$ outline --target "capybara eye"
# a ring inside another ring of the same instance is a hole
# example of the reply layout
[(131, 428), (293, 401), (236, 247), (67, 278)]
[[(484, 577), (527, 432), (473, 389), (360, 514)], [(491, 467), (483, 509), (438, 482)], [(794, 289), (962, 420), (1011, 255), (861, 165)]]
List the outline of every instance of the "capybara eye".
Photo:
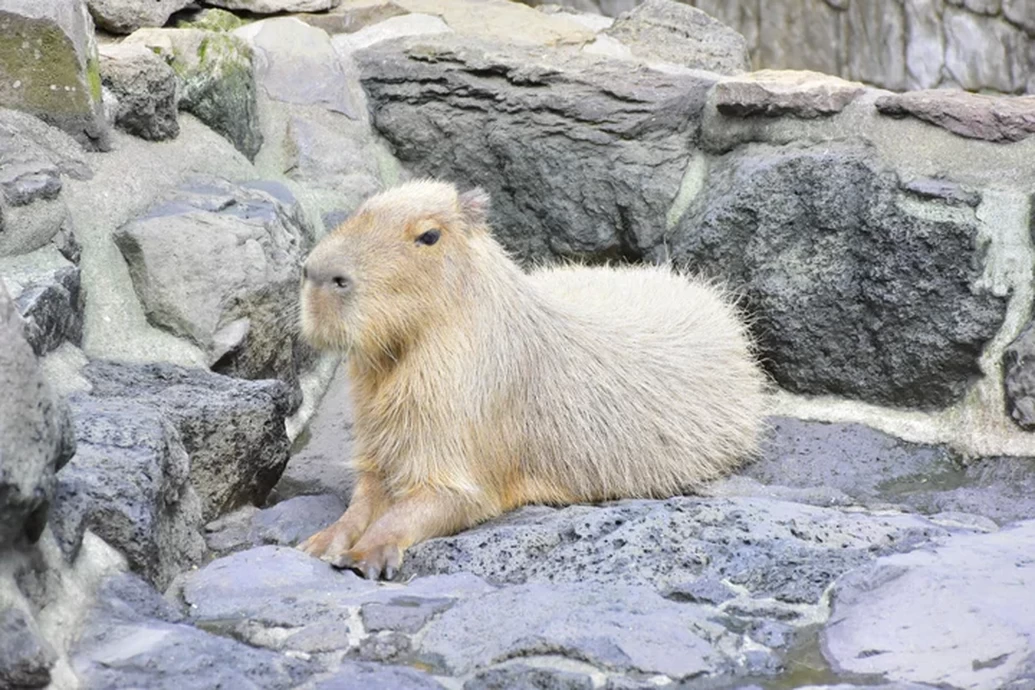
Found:
[(423, 244), (429, 246), (435, 244), (438, 240), (441, 234), (439, 230), (433, 229), (434, 230), (429, 230), (421, 234), (416, 240), (418, 244)]
[(332, 282), (336, 288), (343, 290), (349, 288), (350, 282), (348, 278), (343, 276), (337, 276), (332, 279)]

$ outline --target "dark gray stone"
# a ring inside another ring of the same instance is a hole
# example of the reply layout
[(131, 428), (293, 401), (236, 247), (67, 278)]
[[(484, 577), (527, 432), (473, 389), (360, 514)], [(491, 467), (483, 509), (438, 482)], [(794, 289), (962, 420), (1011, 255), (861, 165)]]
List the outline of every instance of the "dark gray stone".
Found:
[(206, 526), (206, 542), (213, 551), (223, 553), (245, 547), (273, 544), (292, 546), (333, 523), (345, 512), (346, 504), (342, 497), (326, 495), (301, 496), (288, 499), (262, 510), (247, 506)]
[(675, 601), (681, 601), (716, 605), (735, 597), (736, 595), (729, 587), (716, 578), (710, 577), (704, 577), (682, 583), (670, 588), (664, 592), (664, 596)]
[(442, 690), (444, 687), (427, 674), (414, 669), (400, 666), (387, 666), (378, 664), (357, 662), (346, 662), (334, 675), (314, 685), (314, 690), (352, 690), (357, 687), (372, 690), (399, 690), (403, 688), (417, 690)]
[(1003, 355), (1004, 383), (1008, 413), (1018, 426), (1028, 431), (1035, 430), (1035, 322), (1031, 322), (1006, 348)]
[(25, 321), (26, 337), (37, 356), (43, 356), (66, 342), (79, 345), (82, 339), (83, 323), (84, 294), (81, 286), (79, 266), (68, 265), (44, 272), (26, 285), (16, 299), (17, 308)]
[(761, 498), (699, 499), (679, 497), (665, 501), (625, 501), (597, 506), (575, 506), (557, 510), (539, 507), (525, 508), (464, 532), (413, 546), (404, 559), (401, 577), (434, 573), (469, 572), (496, 584), (559, 582), (644, 585), (663, 591), (698, 577), (721, 578), (748, 589), (752, 594), (793, 603), (816, 603), (827, 586), (842, 574), (884, 553), (908, 550), (949, 531), (915, 515), (878, 515), (802, 505)]
[(930, 220), (906, 213), (897, 202), (897, 176), (880, 168), (872, 151), (861, 146), (825, 144), (817, 147), (751, 145), (715, 164), (703, 194), (673, 229), (670, 246), (673, 259), (705, 273), (722, 275), (746, 293), (746, 306), (756, 317), (755, 329), (766, 361), (777, 382), (792, 392), (836, 395), (899, 407), (939, 408), (959, 400), (980, 373), (978, 359), (985, 343), (997, 333), (1005, 314), (1005, 299), (976, 289), (981, 260), (976, 222)]
[(116, 97), (118, 104), (115, 114), (115, 125), (133, 135), (149, 140), (163, 140), (176, 138), (179, 134), (177, 79), (176, 74), (164, 59), (142, 45), (118, 43), (103, 46), (100, 51), (102, 84)]
[(67, 405), (53, 395), (39, 368), (36, 357), (24, 336), (23, 323), (1, 280), (0, 282), (0, 391), (4, 391), (0, 398), (0, 549), (26, 538), (31, 543), (36, 542), (45, 527), (49, 508), (54, 496), (55, 474), (77, 450)]
[(287, 464), (289, 445), (283, 420), (298, 404), (287, 385), (275, 380), (248, 381), (205, 371), (163, 364), (127, 365), (111, 362), (93, 361), (82, 371), (93, 387), (91, 397), (102, 400), (110, 399), (153, 411), (173, 424), (190, 458), (190, 480), (202, 501), (203, 516), (207, 520), (245, 504), (261, 504)]
[(361, 641), (354, 655), (361, 660), (380, 663), (393, 662), (401, 662), (406, 657), (412, 656), (411, 638), (405, 634), (394, 632), (386, 632), (368, 636)]
[(492, 196), (491, 221), (500, 240), (522, 263), (554, 255), (602, 258), (636, 257), (660, 242), (668, 209), (678, 191), (712, 79), (705, 75), (669, 75), (625, 63), (597, 60), (573, 51), (480, 43), (466, 35), (445, 34), (380, 43), (355, 55), (376, 128), (393, 145), (395, 155), (416, 175), (431, 175), (454, 181), (463, 188), (481, 184)]
[(1035, 517), (1035, 460), (1029, 458), (991, 457), (965, 462), (944, 446), (912, 444), (859, 424), (827, 423), (773, 416), (760, 456), (744, 468), (740, 475), (754, 478), (767, 485), (805, 488), (822, 486), (838, 490), (861, 504), (877, 505), (890, 504), (907, 507), (928, 514), (952, 511), (980, 515), (1001, 523)]
[(912, 117), (949, 131), (962, 137), (997, 142), (1008, 142), (1019, 141), (1035, 133), (1035, 96), (1014, 97), (972, 93), (957, 89), (933, 89), (883, 95), (875, 101), (876, 109), (882, 114), (894, 117)]
[(40, 688), (49, 685), (51, 678), (50, 670), (57, 658), (53, 649), (46, 641), (39, 638), (33, 629), (28, 616), (22, 611), (13, 607), (0, 610), (0, 687), (9, 688)]
[(513, 665), (480, 672), (464, 684), (464, 690), (592, 690), (594, 685), (591, 677), (585, 674), (532, 667), (520, 663)]
[(133, 569), (160, 587), (165, 587), (177, 573), (199, 562), (204, 552), (204, 543), (199, 531), (202, 523), (200, 503), (189, 482), (190, 460), (175, 428), (158, 409), (128, 399), (101, 399), (76, 393), (70, 399), (75, 421), (78, 451), (59, 476), (53, 511), (54, 532), (64, 551), (71, 556), (76, 555), (84, 530), (89, 529), (124, 554)]
[(384, 603), (376, 602), (365, 604), (360, 611), (365, 630), (373, 632), (387, 630), (413, 634), (418, 632), (431, 618), (452, 606), (454, 602), (450, 598), (428, 599), (402, 594)]
[(939, 201), (954, 206), (962, 206), (977, 207), (981, 201), (981, 193), (951, 181), (943, 179), (925, 177), (902, 182), (901, 186), (904, 191), (908, 192), (921, 199)]
[(305, 682), (315, 670), (313, 663), (266, 650), (262, 650), (170, 620), (169, 609), (158, 593), (141, 586), (123, 581), (114, 586), (102, 586), (97, 603), (86, 618), (86, 624), (72, 651), (72, 666), (88, 688), (151, 688), (171, 690), (207, 690), (211, 688), (268, 688), (272, 690), (295, 688)]

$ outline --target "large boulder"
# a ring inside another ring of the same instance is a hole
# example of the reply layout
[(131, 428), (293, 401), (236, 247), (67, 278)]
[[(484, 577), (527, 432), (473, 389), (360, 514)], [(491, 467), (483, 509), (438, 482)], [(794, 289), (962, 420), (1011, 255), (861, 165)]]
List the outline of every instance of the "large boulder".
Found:
[(191, 27), (174, 29), (141, 29), (128, 36), (124, 42), (142, 44), (168, 61), (178, 79), (178, 108), (192, 114), (234, 144), (235, 148), (253, 160), (264, 142), (259, 123), (252, 49), (243, 41), (222, 30)]
[(959, 400), (980, 372), (978, 361), (985, 344), (995, 336), (1005, 316), (1006, 300), (976, 287), (981, 276), (979, 227), (972, 214), (951, 212), (951, 206), (967, 208), (968, 198), (927, 198), (938, 190), (926, 188), (921, 195), (900, 191), (897, 175), (882, 168), (871, 149), (860, 146), (826, 144), (779, 147), (756, 145), (740, 149), (713, 164), (703, 193), (674, 227), (668, 244), (673, 259), (702, 271), (723, 276), (745, 292), (756, 318), (757, 334), (775, 379), (789, 391), (840, 395), (893, 406), (926, 408), (945, 406)]
[(443, 34), (381, 43), (356, 53), (376, 129), (393, 145), (395, 154), (416, 175), (429, 175), (454, 180), (462, 186), (481, 185), (493, 196), (492, 220), (502, 242), (521, 262), (557, 255), (603, 258), (638, 257), (662, 240), (668, 209), (679, 189), (707, 92), (715, 79), (702, 73), (672, 75), (567, 51), (489, 44), (464, 35)]
[(166, 61), (141, 44), (107, 44), (100, 49), (102, 82), (117, 99), (117, 107), (114, 120), (116, 125), (131, 134), (150, 140), (161, 140), (174, 138), (179, 135), (177, 85), (176, 75)]
[(36, 357), (23, 334), (23, 323), (14, 304), (0, 280), (0, 389), (3, 393), (0, 397), (0, 550), (23, 540), (33, 543), (39, 538), (47, 522), (49, 509), (54, 495), (55, 475), (76, 450), (67, 404), (54, 398), (38, 366)]
[(118, 34), (128, 34), (141, 27), (159, 27), (164, 25), (172, 14), (190, 5), (191, 0), (87, 0), (90, 12), (98, 26), (107, 31)]
[(0, 44), (0, 103), (7, 107), (28, 112), (69, 133), (85, 146), (105, 150), (110, 147), (108, 126), (103, 114), (101, 83), (93, 23), (84, 0), (68, 0), (61, 2), (39, 2), (35, 0), (5, 0), (0, 7), (0, 22), (5, 38)]
[(281, 378), (296, 385), (299, 373), (309, 362), (309, 353), (296, 336), (297, 325), (288, 319), (297, 301), (297, 283), (303, 259), (314, 235), (296, 198), (280, 183), (258, 181), (237, 185), (218, 178), (196, 177), (169, 192), (140, 217), (121, 227), (113, 237), (128, 265), (133, 284), (151, 323), (189, 340), (206, 352), (209, 364), (218, 370), (249, 378)]

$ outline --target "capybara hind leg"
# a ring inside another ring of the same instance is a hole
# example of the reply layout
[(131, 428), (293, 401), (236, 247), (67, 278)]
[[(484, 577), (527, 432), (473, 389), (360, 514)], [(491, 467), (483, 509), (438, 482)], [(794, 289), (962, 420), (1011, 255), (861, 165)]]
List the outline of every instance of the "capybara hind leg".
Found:
[(349, 506), (343, 515), (334, 523), (325, 529), (311, 536), (300, 544), (298, 548), (311, 555), (328, 560), (339, 557), (346, 552), (359, 540), (370, 524), (380, 516), (387, 508), (387, 498), (380, 478), (372, 472), (362, 472), (357, 479)]
[(429, 538), (451, 534), (474, 524), (476, 515), (472, 505), (464, 501), (455, 494), (428, 490), (418, 490), (394, 502), (388, 510), (375, 522), (371, 525), (356, 544), (339, 558), (329, 561), (336, 567), (353, 569), (368, 579), (393, 579), (400, 568), (404, 551), (411, 546)]

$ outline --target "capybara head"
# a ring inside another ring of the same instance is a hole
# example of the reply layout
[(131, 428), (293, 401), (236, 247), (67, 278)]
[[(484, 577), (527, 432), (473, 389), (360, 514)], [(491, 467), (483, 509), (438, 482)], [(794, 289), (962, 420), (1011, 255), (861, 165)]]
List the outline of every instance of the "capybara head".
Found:
[(480, 187), (460, 194), (453, 184), (430, 180), (417, 180), (396, 186), (366, 200), (346, 221), (316, 244), (304, 264), (301, 291), (301, 325), (304, 338), (319, 349), (392, 356), (398, 347), (415, 338), (436, 319), (446, 316), (454, 305), (451, 297), (462, 293), (473, 268), (472, 239), (485, 234), (489, 197)]

